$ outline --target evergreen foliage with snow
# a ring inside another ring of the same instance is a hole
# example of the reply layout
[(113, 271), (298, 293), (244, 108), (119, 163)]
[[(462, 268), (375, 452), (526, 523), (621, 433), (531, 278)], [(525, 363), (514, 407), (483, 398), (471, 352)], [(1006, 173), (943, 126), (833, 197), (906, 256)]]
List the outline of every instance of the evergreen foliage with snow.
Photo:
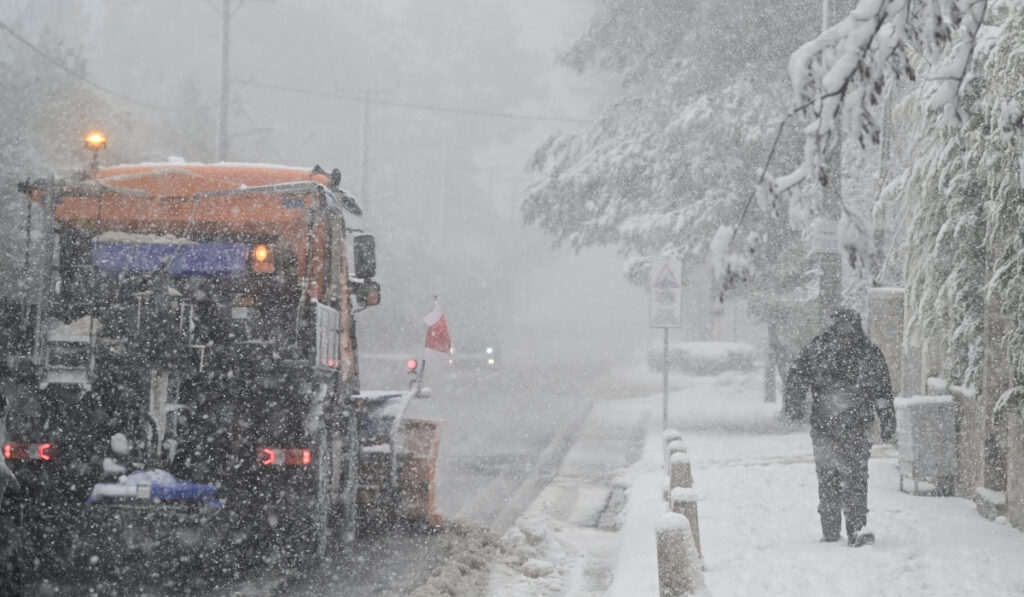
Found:
[[(782, 112), (787, 90), (770, 72), (783, 61), (796, 40), (814, 29), (813, 17), (793, 18), (794, 12), (757, 7), (735, 0), (725, 3), (618, 0), (605, 3), (586, 34), (571, 48), (566, 61), (580, 70), (598, 68), (611, 70), (621, 76), (622, 94), (595, 126), (583, 133), (553, 137), (537, 151), (531, 166), (546, 176), (530, 193), (523, 207), (525, 220), (550, 232), (557, 241), (578, 248), (596, 245), (617, 245), (627, 260), (627, 276), (639, 283), (646, 278), (647, 259), (657, 256), (677, 257), (690, 264), (703, 262), (709, 255), (709, 241), (723, 225), (737, 224), (750, 201), (751, 180), (769, 150), (778, 123), (766, 121), (762, 115)], [(764, 227), (751, 217), (741, 231), (750, 251), (767, 240)], [(741, 257), (726, 273), (743, 278), (749, 266)]]
[[(945, 339), (946, 351), (943, 375), (965, 385), (976, 385), (983, 347), (984, 307), (986, 300), (1001, 304), (1011, 323), (1003, 343), (990, 348), (1020, 355), (1024, 345), (1024, 329), (1013, 307), (1024, 302), (1024, 239), (1021, 206), (1024, 195), (1022, 183), (1020, 90), (1024, 85), (1024, 6), (1016, 2), (993, 2), (986, 25), (979, 30), (974, 73), (964, 87), (960, 107), (964, 123), (959, 127), (936, 126), (924, 89), (917, 89), (904, 100), (901, 110), (912, 127), (911, 145), (916, 148), (902, 174), (887, 187), (886, 194), (900, 198), (909, 214), (905, 272), (911, 316), (909, 328), (921, 334)], [(1024, 373), (1024, 363), (1017, 357), (1017, 373)]]
[(932, 108), (942, 110), (948, 122), (959, 123), (964, 117), (960, 95), (968, 76), (979, 33), (989, 2), (985, 0), (860, 0), (852, 11), (812, 40), (800, 47), (790, 58), (789, 69), (796, 108), (808, 114), (811, 120), (805, 128), (804, 158), (799, 167), (773, 181), (772, 192), (785, 193), (808, 181), (828, 184), (823, 156), (836, 142), (839, 122), (862, 144), (878, 142), (881, 132), (880, 115), (882, 94), (888, 81), (902, 77), (916, 78), (915, 62), (923, 62), (923, 92)]

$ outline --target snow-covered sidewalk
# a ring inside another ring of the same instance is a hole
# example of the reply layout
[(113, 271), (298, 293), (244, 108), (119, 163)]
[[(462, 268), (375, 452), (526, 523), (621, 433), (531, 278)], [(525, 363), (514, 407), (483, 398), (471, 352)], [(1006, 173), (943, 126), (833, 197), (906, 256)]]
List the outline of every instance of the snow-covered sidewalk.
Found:
[[(979, 516), (968, 499), (913, 496), (899, 491), (895, 449), (876, 445), (870, 465), (869, 524), (878, 537), (875, 545), (857, 549), (819, 542), (816, 480), (808, 431), (777, 422), (778, 405), (763, 403), (760, 375), (731, 373), (713, 377), (673, 376), (669, 425), (682, 431), (690, 453), (698, 500), (706, 585), (715, 596), (918, 595), (1024, 595), (1024, 532)], [(640, 398), (597, 404), (557, 477), (502, 541), (502, 553), (491, 574), (491, 595), (658, 595), (654, 528), (665, 507), (660, 431), (660, 395), (651, 394)], [(642, 451), (627, 449), (638, 430), (645, 430)], [(626, 374), (639, 382), (651, 373), (639, 370)], [(632, 452), (632, 465), (611, 457)]]

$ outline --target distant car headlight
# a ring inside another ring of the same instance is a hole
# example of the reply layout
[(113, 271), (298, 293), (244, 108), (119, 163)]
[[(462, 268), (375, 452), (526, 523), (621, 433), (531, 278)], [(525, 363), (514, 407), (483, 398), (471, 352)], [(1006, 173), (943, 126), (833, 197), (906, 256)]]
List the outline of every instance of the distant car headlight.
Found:
[(487, 347), (485, 350), (485, 351), (487, 355), (491, 355), (494, 353), (494, 349), (491, 347)]

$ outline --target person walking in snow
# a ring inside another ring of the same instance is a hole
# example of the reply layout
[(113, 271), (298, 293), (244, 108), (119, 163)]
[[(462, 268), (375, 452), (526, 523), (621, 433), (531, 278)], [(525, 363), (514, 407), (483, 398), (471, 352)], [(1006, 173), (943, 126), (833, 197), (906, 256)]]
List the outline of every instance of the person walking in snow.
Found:
[(841, 308), (833, 312), (831, 326), (810, 341), (791, 366), (787, 375), (785, 390), (784, 414), (794, 420), (803, 419), (807, 393), (811, 394), (810, 429), (819, 491), (819, 512), (823, 536), (822, 542), (839, 541), (843, 515), (849, 545), (858, 547), (875, 542), (874, 534), (866, 527), (868, 466), (871, 444), (868, 433), (876, 413), (879, 420), (882, 442), (891, 443), (896, 427), (892, 392), (888, 368), (881, 350), (869, 340), (863, 330), (859, 313), (851, 309)]

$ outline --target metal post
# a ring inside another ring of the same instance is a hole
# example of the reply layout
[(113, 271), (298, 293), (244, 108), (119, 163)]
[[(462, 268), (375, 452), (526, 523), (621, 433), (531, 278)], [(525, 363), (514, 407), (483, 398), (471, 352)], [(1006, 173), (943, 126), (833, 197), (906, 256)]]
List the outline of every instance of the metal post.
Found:
[(663, 392), (662, 425), (663, 431), (668, 428), (667, 420), (668, 418), (668, 371), (669, 365), (668, 352), (669, 330), (667, 327), (662, 329), (664, 333), (663, 340)]
[(217, 157), (217, 161), (226, 161), (228, 153), (228, 107), (230, 92), (229, 69), (229, 48), (230, 16), (230, 0), (224, 0), (221, 13), (222, 19), (222, 39), (221, 84)]
[(442, 141), (441, 172), (441, 190), (439, 198), (439, 218), (438, 233), (439, 244), (444, 241), (445, 225), (445, 210), (446, 196), (448, 188), (449, 147), (447, 134)]
[(368, 175), (369, 167), (368, 163), (369, 117), (369, 91), (364, 91), (362, 103), (362, 124), (360, 132), (360, 200), (365, 201), (367, 197), (368, 187)]
[(419, 370), (416, 377), (414, 390), (416, 396), (419, 396), (422, 390), (426, 364), (426, 348), (424, 351), (424, 356), (421, 362)]
[(30, 277), (32, 272), (31, 267), (32, 243), (31, 239), (32, 225), (32, 208), (33, 202), (30, 195), (26, 194), (26, 199), (25, 203), (26, 207), (24, 267), (19, 285), (19, 294), (22, 299), (22, 304), (27, 306), (30, 302), (29, 298), (31, 289)]

